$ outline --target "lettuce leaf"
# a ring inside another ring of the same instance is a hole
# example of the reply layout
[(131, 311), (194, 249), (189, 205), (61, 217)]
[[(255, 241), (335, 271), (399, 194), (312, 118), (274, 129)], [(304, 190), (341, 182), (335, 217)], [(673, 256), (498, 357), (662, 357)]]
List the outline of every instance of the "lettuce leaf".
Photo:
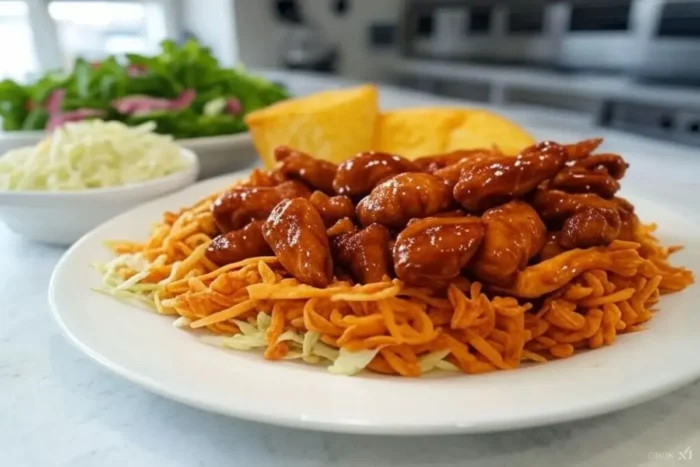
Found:
[[(191, 39), (180, 45), (172, 41), (162, 41), (160, 54), (152, 56), (128, 54), (124, 57), (111, 56), (98, 63), (92, 63), (82, 59), (76, 59), (70, 73), (49, 72), (34, 83), (25, 85), (10, 80), (0, 81), (0, 116), (4, 130), (9, 131), (43, 129), (49, 120), (46, 107), (49, 96), (56, 90), (61, 89), (66, 93), (61, 110), (68, 111), (87, 108), (104, 110), (107, 114), (106, 119), (122, 121), (130, 125), (137, 125), (146, 121), (146, 116), (156, 122), (156, 131), (179, 138), (187, 138), (238, 133), (247, 130), (243, 117), (248, 113), (289, 97), (284, 87), (253, 75), (241, 68), (223, 68), (211, 51), (196, 40)], [(145, 116), (133, 117), (121, 114), (112, 108), (112, 101), (126, 96), (139, 95), (170, 99), (176, 98), (186, 89), (196, 90), (196, 98), (188, 108), (181, 111), (156, 113)], [(240, 102), (240, 113), (219, 113), (205, 110), (207, 104), (219, 98)]]

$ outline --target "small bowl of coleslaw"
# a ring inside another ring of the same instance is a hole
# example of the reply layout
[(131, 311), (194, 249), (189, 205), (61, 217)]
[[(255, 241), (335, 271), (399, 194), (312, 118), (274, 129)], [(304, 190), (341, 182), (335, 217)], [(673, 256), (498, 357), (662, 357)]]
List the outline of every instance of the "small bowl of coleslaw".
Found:
[(32, 240), (57, 245), (69, 245), (103, 222), (128, 209), (144, 202), (186, 187), (196, 181), (199, 171), (199, 161), (195, 153), (176, 144), (171, 137), (154, 133), (155, 124), (148, 123), (131, 128), (119, 122), (93, 120), (68, 124), (58, 129), (34, 146), (15, 149), (0, 157), (0, 216), (10, 229), (19, 235)]

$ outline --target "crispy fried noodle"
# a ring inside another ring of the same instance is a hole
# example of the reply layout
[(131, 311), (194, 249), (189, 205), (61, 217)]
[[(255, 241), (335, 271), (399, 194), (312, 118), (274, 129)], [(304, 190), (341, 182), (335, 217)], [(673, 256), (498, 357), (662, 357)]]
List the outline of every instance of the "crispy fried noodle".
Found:
[(615, 195), (628, 164), (615, 154), (593, 154), (601, 140), (590, 140), (572, 145), (541, 143), (525, 150), (517, 157), (505, 157), (496, 150), (467, 151), (426, 157), (413, 161), (382, 153), (362, 153), (338, 167), (284, 147), (275, 151), (279, 166), (269, 171), (254, 171), (250, 178), (178, 212), (167, 212), (145, 243), (115, 241), (108, 243), (116, 258), (97, 267), (104, 278), (99, 291), (123, 300), (141, 303), (161, 314), (174, 316), (176, 327), (199, 331), (204, 341), (236, 350), (260, 349), (268, 360), (298, 359), (311, 364), (324, 364), (333, 373), (354, 374), (364, 369), (385, 374), (416, 377), (435, 369), (477, 373), (518, 368), (523, 362), (572, 357), (578, 349), (593, 349), (614, 344), (619, 335), (643, 330), (663, 294), (681, 291), (694, 281), (690, 270), (670, 265), (668, 258), (680, 247), (662, 247), (654, 236), (655, 225), (642, 225), (629, 202)]

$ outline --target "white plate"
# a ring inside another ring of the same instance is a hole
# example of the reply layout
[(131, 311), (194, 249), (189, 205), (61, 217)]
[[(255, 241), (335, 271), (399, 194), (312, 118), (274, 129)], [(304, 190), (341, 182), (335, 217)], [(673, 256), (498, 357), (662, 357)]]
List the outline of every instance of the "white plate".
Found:
[[(112, 371), (156, 393), (196, 407), (246, 419), (296, 427), (343, 432), (397, 434), (425, 434), (493, 431), (536, 426), (593, 416), (628, 407), (673, 390), (700, 377), (700, 339), (697, 332), (700, 327), (700, 287), (692, 286), (683, 292), (663, 298), (648, 331), (620, 337), (614, 346), (580, 354), (570, 359), (526, 367), (513, 371), (474, 376), (461, 375), (436, 378), (408, 379), (370, 375), (347, 377), (331, 375), (323, 369), (292, 362), (276, 363), (266, 362), (260, 354), (228, 351), (203, 344), (190, 333), (172, 327), (172, 319), (137, 309), (90, 291), (89, 286), (100, 284), (98, 274), (87, 265), (110, 258), (101, 242), (113, 238), (142, 239), (163, 211), (186, 205), (230, 182), (229, 177), (206, 181), (177, 193), (141, 206), (102, 225), (71, 248), (56, 267), (50, 286), (50, 302), (54, 317), (66, 336), (86, 354)], [(667, 210), (628, 193), (642, 218), (659, 222), (661, 238), (669, 244), (686, 244), (686, 248), (673, 259), (700, 272), (700, 228)]]

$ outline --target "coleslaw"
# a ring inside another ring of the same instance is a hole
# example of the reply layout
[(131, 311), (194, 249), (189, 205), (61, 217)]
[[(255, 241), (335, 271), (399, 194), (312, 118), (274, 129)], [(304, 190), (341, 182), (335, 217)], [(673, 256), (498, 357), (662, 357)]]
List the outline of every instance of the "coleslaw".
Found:
[(163, 177), (187, 168), (191, 164), (183, 156), (171, 137), (154, 133), (156, 123), (148, 122), (132, 128), (117, 121), (87, 120), (74, 123), (69, 123), (58, 129), (35, 146), (12, 150), (0, 159), (0, 190), (76, 191), (125, 185)]

